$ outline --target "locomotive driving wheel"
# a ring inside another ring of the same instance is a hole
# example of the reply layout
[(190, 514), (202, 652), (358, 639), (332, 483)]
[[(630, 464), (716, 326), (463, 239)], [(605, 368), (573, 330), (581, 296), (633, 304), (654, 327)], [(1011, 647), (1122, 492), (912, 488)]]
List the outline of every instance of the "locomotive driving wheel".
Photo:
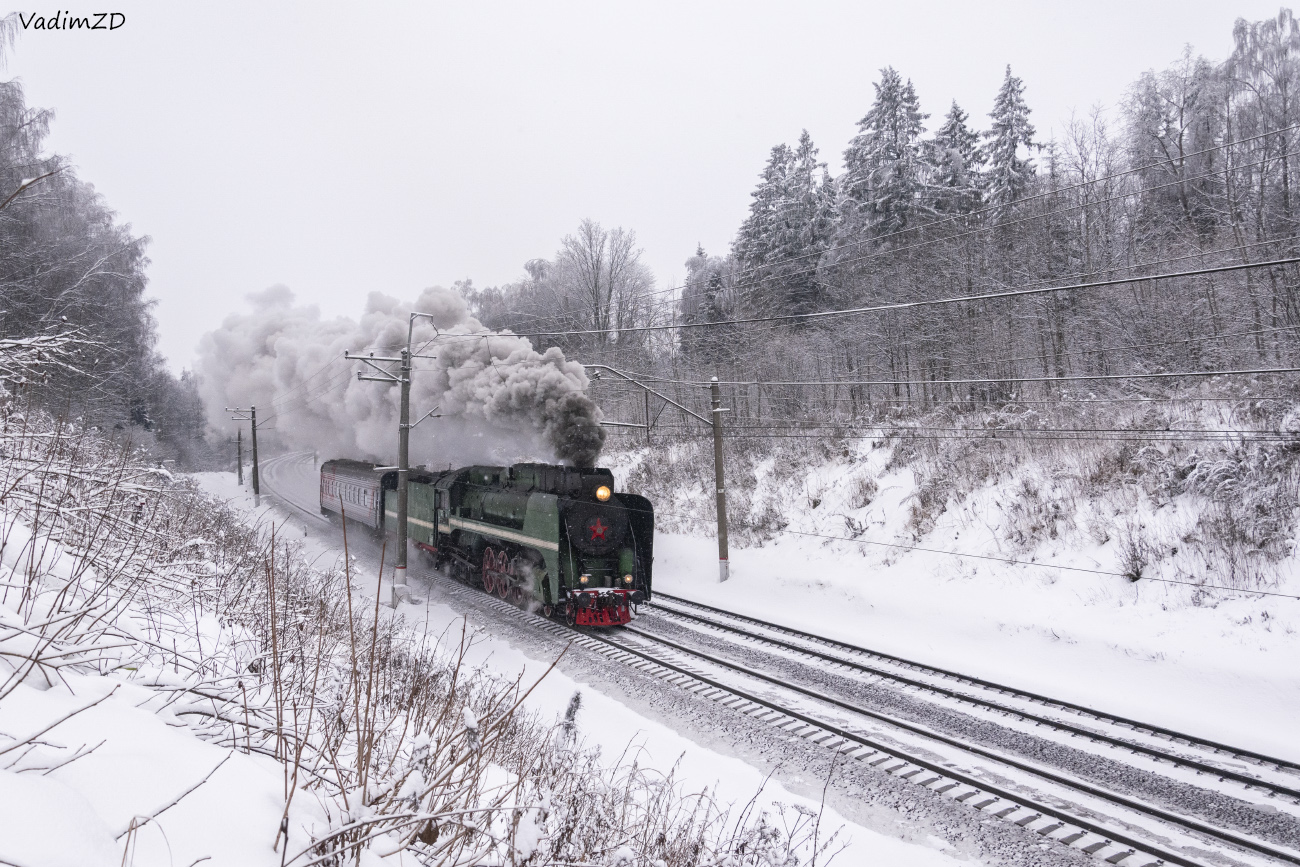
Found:
[(496, 554), (495, 562), (497, 595), (504, 600), (512, 602), (513, 590), (513, 583), (508, 554), (503, 550), (499, 550)]
[(513, 578), (513, 600), (518, 607), (526, 607), (532, 597), (531, 587), (532, 581), (532, 571), (522, 556), (516, 556), (509, 561), (509, 572)]
[(494, 577), (495, 555), (492, 548), (489, 547), (485, 549), (482, 560), (482, 581), (483, 589), (489, 594), (494, 594), (496, 582)]

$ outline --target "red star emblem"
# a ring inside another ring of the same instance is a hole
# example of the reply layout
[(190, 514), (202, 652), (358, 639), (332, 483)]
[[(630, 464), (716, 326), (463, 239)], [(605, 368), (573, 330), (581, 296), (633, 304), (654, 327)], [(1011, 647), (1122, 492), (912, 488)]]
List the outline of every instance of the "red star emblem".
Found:
[(589, 528), (591, 532), (591, 541), (599, 540), (606, 541), (606, 533), (609, 528), (601, 523), (599, 516), (594, 523)]

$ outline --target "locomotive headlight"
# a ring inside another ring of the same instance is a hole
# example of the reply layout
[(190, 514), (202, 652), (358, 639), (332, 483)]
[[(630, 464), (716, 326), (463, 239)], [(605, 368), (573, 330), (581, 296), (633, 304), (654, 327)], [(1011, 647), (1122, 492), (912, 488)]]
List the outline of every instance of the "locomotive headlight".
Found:
[(629, 574), (625, 574), (623, 578), (624, 583), (629, 585), (633, 583), (633, 575)]
[(584, 574), (579, 576), (579, 583), (585, 585), (589, 582), (591, 576)]
[(611, 489), (607, 486), (602, 485), (596, 489), (595, 494), (596, 498), (601, 502), (605, 502), (609, 500), (611, 496)]

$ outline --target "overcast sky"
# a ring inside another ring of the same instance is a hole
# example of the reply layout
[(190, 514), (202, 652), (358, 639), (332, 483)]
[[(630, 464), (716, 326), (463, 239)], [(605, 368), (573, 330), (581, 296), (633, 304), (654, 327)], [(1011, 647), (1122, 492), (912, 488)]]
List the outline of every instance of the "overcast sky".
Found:
[(23, 80), (29, 104), (56, 109), (50, 149), (67, 155), (135, 231), (152, 237), (150, 279), (164, 352), (174, 370), (190, 365), (198, 337), (243, 304), (243, 295), (282, 282), (329, 314), (356, 314), (369, 290), (412, 299), (421, 288), (469, 277), (480, 287), (519, 279), (529, 258), (551, 255), (582, 218), (634, 229), (660, 285), (680, 281), (697, 242), (714, 254), (727, 249), (771, 147), (808, 129), (834, 172), (858, 121), (869, 107), (879, 68), (889, 64), (914, 81), (932, 130), (955, 98), (982, 128), (1007, 64), (1023, 79), (1040, 137), (1094, 106), (1113, 107), (1140, 72), (1169, 65), (1188, 44), (1215, 61), (1230, 53), (1233, 20), (1275, 15), (1278, 4), (1261, 0), (1077, 0), (1070, 2), (656, 2), (606, 3), (116, 3), (126, 23), (110, 33), (20, 31), (6, 74)]

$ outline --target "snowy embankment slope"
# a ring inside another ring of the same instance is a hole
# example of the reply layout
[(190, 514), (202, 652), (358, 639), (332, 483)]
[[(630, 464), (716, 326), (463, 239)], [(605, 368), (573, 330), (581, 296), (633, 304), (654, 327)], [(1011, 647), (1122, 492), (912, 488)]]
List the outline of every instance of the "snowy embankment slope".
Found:
[[(1278, 567), (1270, 596), (1149, 581), (1150, 576), (1186, 577), (1177, 572), (1148, 570), (1146, 578), (1130, 583), (1124, 572), (1124, 526), (1140, 526), (1176, 539), (1196, 522), (1198, 505), (1187, 496), (1159, 506), (1141, 495), (1106, 502), (1060, 497), (1073, 514), (1026, 517), (1026, 492), (1054, 484), (1023, 467), (948, 503), (918, 539), (914, 532), (919, 487), (910, 468), (890, 467), (888, 449), (867, 447), (815, 464), (795, 476), (779, 476), (770, 460), (748, 466), (749, 478), (728, 478), (733, 522), (743, 525), (777, 506), (785, 528), (731, 547), (731, 580), (720, 585), (709, 492), (688, 477), (648, 492), (641, 449), (607, 456), (621, 486), (631, 476), (656, 502), (661, 530), (656, 536), (655, 589), (876, 650), (1292, 760), (1300, 759), (1294, 724), (1300, 717), (1300, 598), (1300, 574), (1293, 557)], [(1056, 525), (1037, 539), (1022, 532), (1030, 520)], [(1104, 518), (1121, 531), (1103, 532)]]
[[(107, 520), (123, 538), (149, 540), (143, 557), (100, 558), (115, 574), (95, 570), (83, 548), (65, 546), (71, 524), (57, 522), (33, 533), (27, 513), (4, 512), (3, 585), (12, 592), (0, 607), (3, 695), (0, 699), (0, 863), (16, 865), (267, 865), (310, 862), (312, 841), (401, 807), (423, 785), (421, 773), (373, 781), (365, 807), (347, 808), (332, 774), (346, 775), (353, 734), (336, 728), (340, 741), (310, 739), (350, 705), (337, 699), (346, 684), (327, 649), (319, 693), (296, 693), (295, 705), (273, 704), (268, 649), (256, 623), (246, 619), (267, 597), (285, 594), (279, 608), (286, 617), (297, 589), (288, 584), (236, 589), (232, 599), (255, 603), (248, 609), (223, 608), (207, 594), (218, 593), (221, 575), (273, 573), (258, 553), (251, 573), (232, 572), (219, 553), (237, 531), (234, 516), (279, 528), (281, 582), (298, 581), (314, 606), (332, 601), (311, 593), (337, 586), (288, 570), (285, 560), (334, 562), (339, 541), (332, 532), (313, 537), (290, 515), (266, 501), (256, 508), (225, 473), (200, 477), (201, 484), (225, 501), (220, 522), (203, 525), (203, 534), (224, 540), (214, 547), (185, 522), (205, 507), (201, 494), (180, 492), (169, 507), (170, 480), (149, 498), (138, 484), (123, 499), (99, 478), (85, 502), (104, 495), (113, 506)], [(588, 764), (590, 793), (626, 812), (625, 791), (638, 790), (662, 798), (663, 780), (670, 777), (679, 818), (701, 799), (719, 808), (735, 803), (730, 819), (714, 811), (715, 830), (684, 828), (712, 845), (759, 840), (766, 828), (803, 827), (802, 861), (821, 805), (782, 789), (747, 764), (701, 747), (583, 684), (553, 670), (530, 696), (516, 737), (555, 750), (545, 723), (563, 715), (576, 691), (584, 696), (576, 727), (588, 747), (599, 747), (609, 770)], [(551, 834), (538, 811), (549, 801), (543, 783), (563, 786), (572, 773), (561, 768), (510, 795), (519, 776), (494, 763), (468, 795), (492, 808), (488, 842), (466, 864), (523, 863)], [(940, 840), (909, 843), (846, 823), (830, 809), (820, 815), (821, 843), (834, 829), (848, 846), (837, 864), (937, 865), (955, 863)], [(490, 703), (501, 700), (481, 692), (520, 676), (527, 685), (549, 668), (552, 659), (535, 659), (481, 630), (470, 629), (474, 642), (459, 663), (464, 683)], [(408, 635), (456, 635), (465, 619), (448, 607), (424, 603), (380, 616), (381, 646)], [(109, 605), (34, 656), (25, 639), (44, 622), (32, 599), (54, 611), (70, 597), (92, 604), (102, 588)], [(602, 864), (665, 863), (643, 855), (611, 825), (618, 842), (591, 837), (584, 862)], [(362, 865), (416, 863), (397, 849), (402, 835), (392, 831), (375, 837), (359, 857)], [(308, 747), (296, 784), (293, 761), (270, 756), (277, 705), (290, 739)], [(373, 612), (374, 597), (364, 591), (377, 567), (371, 551), (354, 560), (354, 602)], [(316, 686), (316, 677), (291, 659), (281, 663), (281, 688)], [(552, 824), (581, 818), (582, 805), (556, 799), (549, 797)], [(437, 736), (478, 744), (478, 722), (465, 705), (465, 728)], [(770, 815), (771, 827), (737, 813), (761, 790), (754, 803)], [(320, 703), (316, 729), (302, 729), (299, 709)], [(406, 754), (422, 747), (418, 738), (382, 762), (417, 763)], [(590, 763), (590, 753), (566, 746), (558, 752)], [(483, 716), (482, 751), (497, 735)], [(153, 503), (173, 510), (166, 522), (155, 520)], [(309, 627), (307, 648), (329, 644)], [(681, 833), (655, 815), (649, 828)], [(276, 839), (284, 814), (290, 843)], [(130, 468), (132, 479), (157, 471)], [(281, 653), (294, 640), (281, 631)], [(491, 754), (508, 761), (509, 749)]]
[[(816, 800), (794, 794), (746, 762), (701, 746), (661, 723), (647, 717), (590, 684), (580, 682), (558, 669), (551, 669), (526, 699), (527, 707), (545, 721), (562, 718), (575, 693), (581, 693), (581, 709), (576, 720), (582, 740), (611, 761), (624, 755), (652, 773), (670, 774), (685, 792), (706, 793), (721, 803), (743, 805), (753, 799), (759, 808), (778, 812), (780, 804), (820, 816), (823, 835), (840, 828), (840, 839), (849, 845), (833, 859), (837, 867), (887, 864), (902, 867), (934, 867), (959, 863), (940, 839), (908, 842), (847, 822), (831, 808), (824, 808)], [(519, 677), (529, 684), (549, 669), (553, 660), (532, 654), (472, 623), (478, 634), (466, 662), (486, 666), (508, 679)], [(416, 605), (404, 605), (398, 612), (431, 634), (457, 633), (466, 620), (457, 610), (425, 599)], [(234, 485), (232, 473), (208, 473), (195, 476), (205, 489), (244, 508), (252, 509), (251, 497)], [(334, 556), (341, 542), (333, 529), (323, 533), (312, 533), (303, 540), (308, 556), (322, 558)], [(376, 565), (354, 538), (358, 571), (372, 571)], [(289, 476), (303, 467), (287, 467), (280, 472)], [(290, 524), (296, 526), (300, 516), (289, 512)], [(315, 482), (314, 478), (292, 480), (302, 485)], [(812, 779), (808, 788), (818, 789), (821, 783)], [(364, 600), (373, 605), (373, 595)], [(827, 768), (833, 758), (827, 753)]]
[[(122, 864), (157, 865), (190, 864), (209, 856), (216, 864), (277, 866), (282, 859), (270, 846), (284, 810), (285, 765), (265, 756), (242, 753), (198, 737), (185, 720), (196, 702), (181, 690), (201, 679), (139, 660), (124, 668), (117, 663), (151, 633), (139, 611), (118, 607), (113, 629), (86, 644), (62, 638), (80, 653), (58, 653), (57, 641), (30, 641), (40, 629), (21, 616), (33, 602), (25, 588), (66, 586), (83, 567), (80, 559), (46, 534), (35, 534), (12, 514), (0, 512), (5, 542), (0, 553), (0, 583), (8, 591), (0, 602), (0, 678), (8, 688), (0, 701), (0, 862), (25, 867), (103, 867)], [(170, 634), (168, 650), (185, 658), (195, 658), (204, 642), (211, 654), (224, 639), (217, 621), (199, 616), (187, 639), (183, 630)], [(325, 824), (312, 799), (298, 799), (288, 811), (295, 828)], [(42, 642), (66, 666), (29, 668), (22, 677), (21, 658)], [(93, 574), (81, 573), (89, 587), (97, 580)]]

